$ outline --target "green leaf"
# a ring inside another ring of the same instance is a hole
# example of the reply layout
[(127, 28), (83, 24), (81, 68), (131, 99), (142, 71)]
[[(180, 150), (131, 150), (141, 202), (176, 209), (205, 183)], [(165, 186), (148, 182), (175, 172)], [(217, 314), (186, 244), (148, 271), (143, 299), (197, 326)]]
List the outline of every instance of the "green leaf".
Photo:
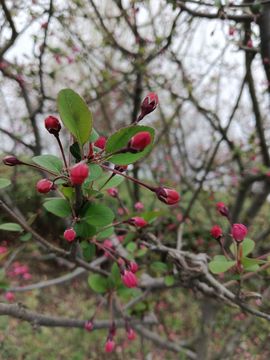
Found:
[(259, 269), (259, 264), (265, 263), (263, 262), (265, 261), (258, 259), (253, 259), (245, 257), (243, 258), (242, 258), (241, 262), (243, 266), (245, 271), (247, 271), (251, 272), (255, 271)]
[[(115, 175), (107, 184), (106, 181), (110, 178), (111, 174), (112, 173), (105, 173), (104, 175), (95, 180), (95, 182), (93, 186), (96, 190), (100, 190), (99, 189), (102, 188), (101, 190), (104, 191), (112, 187), (116, 187), (122, 183), (125, 178), (124, 177), (120, 175)], [(104, 187), (103, 185), (106, 183), (106, 184)]]
[(127, 127), (121, 129), (108, 138), (105, 149), (107, 154), (115, 152), (121, 149), (126, 148), (130, 139), (136, 134), (143, 131), (146, 131), (150, 133), (152, 139), (151, 144), (148, 145), (143, 151), (136, 153), (127, 152), (127, 153), (112, 155), (109, 159), (109, 161), (115, 164), (122, 165), (127, 165), (135, 162), (142, 158), (151, 151), (153, 142), (154, 140), (155, 132), (153, 128), (145, 126), (138, 126), (140, 125), (134, 126), (135, 125)]
[(174, 283), (175, 281), (173, 276), (171, 275), (167, 275), (166, 277), (165, 275), (164, 282), (166, 286), (170, 286), (174, 285)]
[(80, 146), (79, 146), (78, 142), (76, 142), (72, 144), (69, 149), (70, 149), (70, 152), (75, 159), (79, 161), (82, 159), (81, 154)]
[(94, 236), (96, 233), (96, 227), (93, 226), (89, 224), (85, 221), (80, 221), (75, 224), (74, 229), (78, 237), (86, 238)]
[(151, 269), (156, 272), (166, 272), (168, 271), (168, 267), (165, 263), (158, 261), (154, 261), (156, 262), (153, 262), (150, 266)]
[(142, 217), (149, 223), (153, 222), (155, 219), (163, 215), (166, 215), (166, 211), (146, 211), (148, 212), (144, 212), (140, 213), (140, 217)]
[(99, 138), (99, 134), (97, 132), (93, 127), (92, 130), (89, 140), (89, 142), (94, 142)]
[(41, 156), (36, 156), (32, 158), (32, 161), (43, 168), (54, 172), (60, 174), (63, 168), (63, 164), (61, 160), (57, 157), (53, 155), (39, 155)]
[(71, 215), (71, 210), (69, 202), (66, 200), (61, 198), (57, 198), (55, 199), (51, 199), (46, 201), (43, 205), (47, 211), (59, 217), (66, 217), (70, 215)]
[(22, 235), (19, 237), (20, 240), (24, 242), (28, 241), (32, 238), (32, 234), (30, 233), (26, 233)]
[(121, 285), (122, 283), (120, 272), (119, 265), (118, 267), (117, 263), (114, 263), (112, 267), (110, 276), (111, 280), (113, 283), (114, 287), (117, 287)]
[(67, 129), (72, 133), (77, 140), (81, 146), (87, 142), (90, 136), (92, 129), (92, 115), (85, 102), (77, 93), (70, 89), (64, 89), (59, 92), (57, 100), (58, 109), (62, 120)]
[(137, 250), (137, 244), (134, 242), (129, 242), (127, 246), (126, 245), (126, 250), (132, 253), (136, 250)]
[(106, 278), (98, 274), (90, 274), (88, 278), (88, 283), (91, 289), (95, 292), (100, 293), (104, 293), (107, 291), (108, 287), (108, 282)]
[(8, 187), (11, 183), (12, 182), (8, 179), (4, 178), (0, 178), (0, 189), (2, 189)]
[[(255, 246), (255, 242), (252, 240), (248, 238), (247, 238), (243, 240), (242, 245), (243, 252), (243, 256), (246, 256), (252, 252)], [(230, 247), (230, 251), (235, 255), (235, 249), (236, 247), (234, 243), (232, 243)]]
[(90, 203), (92, 204), (88, 204), (84, 213), (83, 217), (87, 223), (97, 226), (105, 226), (111, 224), (114, 218), (114, 214), (110, 208), (102, 204)]
[(114, 231), (114, 227), (112, 226), (98, 233), (96, 237), (98, 241), (99, 240), (105, 239), (111, 236), (112, 234), (113, 236)]
[(95, 245), (92, 243), (87, 242), (89, 241), (82, 241), (80, 245), (81, 245), (83, 256), (86, 261), (91, 261), (95, 255), (96, 249)]
[(5, 223), (0, 225), (0, 230), (12, 231), (17, 232), (22, 232), (23, 230), (23, 229), (19, 224), (15, 223)]
[(90, 164), (89, 167), (89, 175), (87, 179), (85, 180), (84, 184), (87, 186), (89, 186), (89, 183), (95, 180), (101, 176), (103, 172), (101, 167), (98, 165), (94, 164)]
[(214, 258), (209, 264), (209, 268), (212, 273), (216, 274), (223, 273), (230, 269), (230, 268), (236, 264), (236, 261), (231, 261), (226, 259), (225, 256), (219, 255), (218, 255), (214, 257)]

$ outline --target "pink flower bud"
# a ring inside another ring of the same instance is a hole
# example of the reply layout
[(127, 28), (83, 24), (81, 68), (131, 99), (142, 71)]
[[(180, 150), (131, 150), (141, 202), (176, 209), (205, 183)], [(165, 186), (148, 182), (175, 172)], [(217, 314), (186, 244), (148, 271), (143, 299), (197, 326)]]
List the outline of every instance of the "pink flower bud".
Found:
[(139, 202), (136, 202), (134, 206), (134, 208), (138, 211), (139, 211), (144, 209), (144, 207), (143, 203)]
[(105, 347), (105, 352), (109, 353), (113, 351), (115, 348), (115, 343), (112, 339), (108, 339), (106, 342)]
[(159, 187), (155, 191), (158, 198), (158, 199), (165, 203), (169, 205), (173, 205), (180, 201), (180, 196), (178, 192), (172, 189)]
[(24, 273), (23, 275), (23, 279), (26, 280), (31, 280), (32, 279), (32, 275), (31, 274), (27, 272), (28, 273)]
[(246, 226), (242, 224), (233, 224), (231, 230), (232, 237), (238, 242), (242, 242), (246, 236), (248, 232), (248, 230)]
[(218, 202), (216, 205), (216, 208), (219, 213), (223, 216), (228, 217), (229, 215), (229, 210), (227, 206), (222, 202)]
[(73, 185), (81, 185), (87, 178), (89, 174), (89, 169), (87, 165), (83, 162), (81, 162), (77, 164), (70, 168), (70, 175), (71, 181)]
[(136, 277), (133, 272), (126, 270), (124, 270), (121, 276), (123, 282), (126, 287), (130, 288), (137, 287), (138, 283), (138, 281)]
[(52, 116), (49, 116), (45, 119), (44, 124), (45, 122), (45, 127), (48, 131), (48, 132), (52, 134), (57, 135), (61, 129), (61, 125), (59, 121), (56, 117)]
[(143, 218), (139, 217), (132, 217), (129, 221), (128, 219), (128, 223), (129, 223), (138, 227), (143, 227), (147, 225), (148, 224), (147, 221), (146, 222)]
[(129, 142), (128, 147), (130, 150), (138, 152), (143, 151), (151, 142), (151, 137), (150, 133), (146, 131), (142, 131), (133, 136)]
[(84, 325), (84, 329), (89, 332), (90, 332), (92, 331), (94, 326), (92, 321), (91, 320), (87, 320), (89, 321), (86, 321)]
[(9, 302), (13, 302), (15, 300), (15, 296), (14, 293), (10, 292), (7, 292), (5, 295), (5, 299)]
[(66, 229), (64, 232), (64, 237), (68, 242), (72, 242), (76, 237), (76, 233), (74, 229), (72, 228), (68, 228), (70, 229)]
[[(103, 246), (105, 250), (107, 249), (111, 249), (113, 248), (113, 244), (111, 240), (107, 239), (105, 241), (104, 239)], [(110, 255), (110, 252), (108, 251), (104, 251), (104, 255), (107, 257), (111, 256)]]
[(11, 155), (7, 155), (9, 156), (4, 157), (3, 162), (5, 165), (10, 166), (14, 166), (18, 165), (23, 164), (20, 160), (17, 159), (17, 157)]
[(113, 188), (115, 187), (107, 189), (107, 193), (112, 197), (117, 197), (118, 196), (118, 192), (117, 188)]
[(250, 38), (247, 42), (247, 47), (249, 48), (253, 48), (253, 42)]
[(51, 190), (52, 190), (54, 184), (53, 183), (53, 182), (47, 179), (42, 179), (37, 182), (36, 187), (37, 191), (41, 193), (47, 193)]
[(222, 229), (219, 227), (221, 226), (215, 225), (211, 228), (210, 234), (211, 232), (211, 234), (215, 239), (219, 239), (222, 235)]
[(105, 147), (106, 143), (107, 140), (106, 137), (102, 136), (101, 136), (94, 142), (94, 146), (95, 146), (101, 149), (102, 151)]
[(131, 340), (131, 341), (136, 339), (136, 335), (135, 331), (131, 328), (129, 328), (127, 332), (128, 339)]
[(232, 36), (235, 34), (236, 30), (236, 28), (232, 26), (230, 26), (229, 29), (229, 35)]
[(145, 116), (155, 110), (158, 104), (158, 97), (156, 93), (152, 92), (150, 92), (144, 99), (141, 105), (141, 112), (138, 118), (138, 121), (142, 120)]
[(139, 267), (137, 263), (135, 262), (130, 262), (129, 264), (129, 268), (132, 273), (136, 273), (138, 271)]

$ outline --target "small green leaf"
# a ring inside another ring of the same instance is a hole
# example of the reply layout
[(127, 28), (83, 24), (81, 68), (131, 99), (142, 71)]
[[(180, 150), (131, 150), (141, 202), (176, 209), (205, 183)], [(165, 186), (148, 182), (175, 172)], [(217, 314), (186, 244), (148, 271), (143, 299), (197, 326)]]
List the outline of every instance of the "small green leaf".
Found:
[[(252, 252), (255, 246), (255, 242), (252, 240), (248, 238), (247, 238), (243, 240), (242, 245), (243, 252), (243, 256), (246, 256)], [(235, 243), (232, 243), (230, 247), (230, 252), (231, 250), (232, 254), (237, 255), (235, 254), (236, 248)]]
[(63, 168), (63, 164), (61, 160), (57, 157), (53, 155), (39, 155), (41, 156), (36, 156), (32, 158), (33, 162), (42, 167), (45, 169), (52, 171), (59, 174), (62, 170)]
[(47, 211), (59, 217), (66, 217), (70, 215), (71, 215), (71, 210), (69, 202), (66, 200), (61, 198), (57, 198), (55, 199), (51, 199), (46, 201), (43, 205)]
[(73, 143), (70, 147), (70, 152), (75, 159), (79, 161), (82, 159), (81, 154), (80, 146), (79, 146), (78, 142)]
[(89, 167), (89, 175), (87, 179), (85, 180), (84, 184), (87, 186), (89, 186), (89, 183), (95, 180), (101, 176), (103, 172), (101, 167), (95, 164), (90, 164)]
[(114, 263), (112, 267), (110, 277), (113, 283), (114, 287), (117, 287), (121, 285), (122, 283), (119, 267), (117, 264), (118, 263)]
[(105, 293), (108, 289), (108, 282), (106, 278), (98, 274), (90, 274), (88, 278), (88, 283), (90, 287), (94, 292), (101, 293)]
[(12, 231), (17, 232), (22, 232), (23, 230), (23, 229), (19, 224), (15, 223), (5, 223), (0, 225), (0, 230)]
[(131, 252), (132, 254), (137, 248), (137, 244), (134, 242), (129, 242), (126, 247), (127, 251)]
[(30, 233), (26, 233), (22, 235), (19, 237), (20, 240), (24, 242), (28, 241), (32, 238), (32, 234)]
[(77, 140), (81, 146), (87, 142), (90, 136), (92, 129), (92, 115), (85, 102), (77, 93), (70, 89), (64, 89), (59, 92), (57, 100), (58, 109), (62, 120), (67, 129), (72, 133)]
[(89, 140), (89, 142), (94, 142), (99, 138), (99, 134), (97, 132), (93, 127), (92, 130)]
[(127, 165), (135, 162), (142, 158), (151, 151), (153, 142), (154, 140), (155, 132), (153, 128), (146, 126), (138, 126), (140, 125), (134, 126), (135, 125), (127, 127), (121, 129), (108, 138), (105, 149), (107, 154), (112, 153), (127, 147), (129, 140), (136, 134), (143, 131), (146, 131), (150, 133), (152, 139), (151, 144), (148, 145), (143, 151), (136, 153), (127, 152), (127, 153), (112, 155), (109, 159), (109, 161), (115, 164), (122, 165)]
[[(124, 179), (124, 177), (120, 175), (116, 175), (107, 183), (106, 182), (111, 176), (111, 173), (104, 173), (104, 175), (95, 180), (93, 187), (94, 189), (99, 190), (101, 187), (101, 191), (104, 191), (112, 187), (116, 187), (122, 183)], [(107, 184), (105, 185), (104, 187), (105, 182)]]
[(11, 183), (12, 182), (8, 179), (4, 178), (0, 178), (0, 189), (2, 189), (8, 187)]
[(242, 258), (241, 262), (243, 266), (245, 271), (247, 271), (251, 272), (255, 271), (259, 269), (259, 264), (264, 263), (264, 261), (258, 259), (253, 259), (245, 257), (243, 258)]
[(168, 267), (165, 263), (158, 261), (154, 261), (156, 262), (153, 262), (150, 266), (151, 269), (156, 272), (166, 272), (168, 271)]
[(105, 226), (111, 224), (114, 218), (114, 214), (110, 208), (102, 204), (101, 204), (92, 203), (87, 205), (86, 210), (84, 210), (83, 218), (84, 218), (86, 222), (92, 225), (99, 226)]
[(164, 282), (166, 286), (170, 286), (174, 285), (174, 283), (175, 281), (173, 276), (171, 275), (167, 275), (166, 277), (165, 275)]
[(225, 256), (219, 255), (218, 255), (214, 257), (214, 258), (209, 264), (209, 268), (212, 273), (216, 274), (223, 273), (230, 269), (230, 268), (236, 264), (236, 261), (231, 261), (226, 259)]
[(105, 239), (111, 236), (112, 234), (113, 236), (114, 231), (114, 227), (112, 226), (98, 233), (96, 237), (98, 241), (99, 240)]
[(95, 255), (96, 249), (95, 245), (92, 243), (87, 242), (89, 241), (82, 241), (80, 245), (81, 245), (83, 256), (86, 261), (91, 261)]
[(88, 238), (94, 236), (96, 233), (96, 227), (93, 226), (89, 224), (85, 221), (80, 221), (75, 224), (74, 229), (77, 235), (78, 236), (84, 238)]

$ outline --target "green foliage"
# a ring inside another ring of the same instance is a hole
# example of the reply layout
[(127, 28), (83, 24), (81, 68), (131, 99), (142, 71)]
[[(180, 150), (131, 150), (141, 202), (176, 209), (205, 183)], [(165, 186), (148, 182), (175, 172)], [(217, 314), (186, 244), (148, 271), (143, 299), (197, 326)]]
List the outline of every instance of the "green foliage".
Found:
[(43, 168), (51, 171), (57, 173), (55, 174), (60, 174), (62, 170), (63, 166), (63, 164), (61, 160), (57, 157), (53, 155), (39, 155), (41, 156), (36, 156), (32, 158), (32, 161)]
[(8, 187), (11, 183), (12, 182), (8, 179), (4, 178), (0, 178), (0, 189), (2, 189)]
[(114, 214), (112, 210), (108, 207), (102, 204), (96, 203), (88, 203), (85, 208), (83, 212), (83, 218), (88, 224), (96, 226), (105, 226), (111, 224), (114, 218)]
[(43, 205), (47, 211), (59, 217), (66, 217), (70, 215), (71, 215), (71, 210), (69, 202), (66, 200), (61, 198), (58, 198), (54, 199), (47, 199)]
[(217, 274), (226, 272), (228, 270), (233, 267), (236, 263), (236, 261), (227, 260), (225, 256), (221, 255), (216, 255), (213, 260), (209, 263), (209, 268), (212, 273)]
[(22, 232), (23, 230), (23, 229), (19, 224), (15, 223), (4, 223), (0, 225), (0, 230), (3, 230), (17, 232)]
[(90, 274), (88, 278), (88, 282), (89, 286), (94, 292), (99, 293), (104, 293), (108, 290), (109, 286), (108, 279), (98, 274)]
[(59, 113), (63, 122), (66, 127), (73, 135), (81, 146), (86, 143), (89, 139), (92, 129), (92, 115), (85, 102), (77, 93), (70, 89), (62, 89), (58, 95), (57, 102)]
[(136, 125), (138, 126), (131, 126), (123, 128), (118, 131), (108, 138), (105, 149), (106, 153), (110, 154), (127, 147), (129, 140), (136, 134), (143, 131), (146, 131), (150, 133), (152, 141), (143, 151), (136, 153), (131, 153), (129, 152), (121, 154), (112, 155), (109, 159), (112, 163), (120, 165), (126, 165), (131, 164), (139, 160), (144, 157), (150, 152), (152, 148), (152, 144), (154, 140), (155, 132), (153, 128), (146, 126), (142, 126)]

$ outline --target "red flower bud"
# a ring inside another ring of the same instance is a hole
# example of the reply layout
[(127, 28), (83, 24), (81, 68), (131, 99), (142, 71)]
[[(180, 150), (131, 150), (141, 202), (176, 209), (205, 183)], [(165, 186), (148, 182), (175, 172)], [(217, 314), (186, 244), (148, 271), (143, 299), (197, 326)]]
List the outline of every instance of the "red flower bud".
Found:
[(229, 210), (227, 206), (222, 202), (218, 202), (216, 205), (216, 208), (219, 213), (223, 216), (228, 217), (229, 215)]
[(108, 353), (112, 352), (115, 348), (115, 343), (112, 339), (108, 339), (106, 342), (105, 347), (105, 352), (109, 352)]
[(128, 166), (129, 165), (115, 165), (115, 170), (120, 171), (118, 172), (123, 172), (127, 170)]
[(95, 146), (101, 149), (102, 151), (105, 147), (106, 143), (107, 140), (106, 137), (102, 136), (101, 136), (94, 142), (94, 146)]
[(158, 104), (158, 97), (156, 93), (152, 92), (150, 92), (144, 99), (141, 105), (141, 112), (138, 118), (138, 121), (142, 120), (145, 116), (153, 111), (154, 111)]
[(15, 296), (14, 293), (10, 292), (7, 292), (5, 295), (5, 299), (9, 302), (13, 302), (15, 300)]
[(109, 188), (108, 190), (107, 188), (107, 193), (112, 197), (117, 197), (118, 196), (118, 192), (117, 188)]
[(68, 228), (70, 229), (66, 229), (64, 233), (64, 237), (68, 242), (72, 242), (76, 237), (76, 233), (74, 229), (72, 228)]
[(219, 239), (222, 235), (222, 230), (220, 226), (216, 225), (214, 225), (211, 229), (210, 234), (211, 232), (211, 234), (215, 239)]
[(146, 222), (143, 218), (139, 217), (132, 217), (129, 221), (128, 219), (128, 223), (129, 223), (138, 227), (143, 227), (147, 225), (148, 224), (147, 221)]
[(151, 136), (149, 132), (143, 131), (144, 132), (140, 132), (133, 136), (129, 142), (128, 147), (129, 149), (137, 152), (142, 151), (151, 143)]
[(139, 211), (144, 209), (144, 207), (143, 203), (139, 202), (136, 202), (134, 206), (134, 208), (138, 211)]
[(17, 157), (11, 155), (7, 155), (9, 156), (4, 157), (3, 162), (5, 165), (10, 166), (14, 166), (18, 165), (23, 164), (18, 158), (17, 160)]
[(129, 268), (132, 273), (136, 273), (138, 271), (139, 267), (137, 263), (135, 262), (130, 262), (129, 264)]
[(92, 331), (94, 326), (92, 321), (90, 320), (89, 320), (85, 322), (84, 327), (85, 330), (90, 332), (91, 331)]
[(158, 199), (165, 203), (169, 205), (173, 205), (180, 201), (180, 196), (178, 192), (172, 189), (159, 187), (155, 191), (158, 198)]
[(248, 232), (248, 230), (246, 226), (242, 224), (233, 224), (231, 230), (232, 237), (238, 242), (242, 242), (246, 236)]
[(42, 179), (37, 182), (36, 187), (37, 191), (41, 193), (48, 193), (51, 189), (52, 191), (53, 186), (54, 186), (53, 182), (47, 179)]
[(89, 174), (89, 169), (87, 165), (83, 162), (80, 162), (72, 167), (71, 169), (70, 167), (70, 176), (72, 184), (76, 185), (80, 185), (85, 181)]
[(131, 340), (131, 341), (136, 339), (136, 335), (135, 331), (131, 328), (129, 328), (127, 332), (128, 339)]
[(56, 117), (52, 116), (48, 116), (45, 120), (44, 122), (45, 124), (45, 128), (52, 134), (57, 135), (61, 129), (61, 125), (59, 121)]
[(128, 270), (124, 270), (121, 276), (123, 282), (126, 287), (130, 288), (137, 287), (138, 283), (138, 281), (136, 277), (133, 272), (132, 272)]

